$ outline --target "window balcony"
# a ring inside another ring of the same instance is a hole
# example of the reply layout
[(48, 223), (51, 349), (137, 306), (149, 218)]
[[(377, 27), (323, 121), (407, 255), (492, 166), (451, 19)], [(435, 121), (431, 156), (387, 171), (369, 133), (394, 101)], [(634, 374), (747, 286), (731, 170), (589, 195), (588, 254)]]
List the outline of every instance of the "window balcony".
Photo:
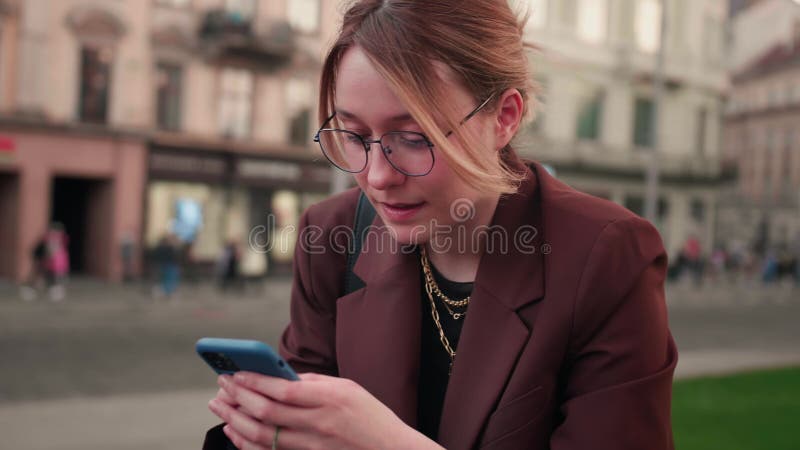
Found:
[(275, 21), (267, 24), (263, 27), (256, 27), (251, 19), (236, 13), (222, 10), (212, 10), (205, 13), (199, 31), (200, 47), (205, 58), (211, 61), (228, 65), (245, 67), (268, 71), (276, 70), (290, 63), (295, 50), (294, 32), (286, 21)]

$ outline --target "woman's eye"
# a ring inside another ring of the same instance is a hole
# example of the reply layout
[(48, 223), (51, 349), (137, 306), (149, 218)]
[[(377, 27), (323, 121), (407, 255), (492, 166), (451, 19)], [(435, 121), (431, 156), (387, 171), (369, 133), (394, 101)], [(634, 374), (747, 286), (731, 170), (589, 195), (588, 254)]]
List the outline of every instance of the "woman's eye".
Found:
[(423, 139), (419, 138), (402, 138), (401, 141), (402, 145), (412, 147), (418, 147), (427, 146), (427, 142)]

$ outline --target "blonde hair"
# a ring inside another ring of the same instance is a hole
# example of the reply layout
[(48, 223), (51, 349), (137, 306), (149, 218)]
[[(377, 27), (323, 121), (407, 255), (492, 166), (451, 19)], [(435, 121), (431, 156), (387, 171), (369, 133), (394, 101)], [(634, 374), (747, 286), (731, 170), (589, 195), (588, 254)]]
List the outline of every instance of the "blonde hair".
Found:
[[(487, 153), (461, 124), (465, 111), (457, 110), (450, 104), (445, 82), (436, 71), (433, 61), (446, 65), (458, 78), (460, 83), (476, 98), (476, 105), (495, 93), (495, 98), (485, 109), (490, 111), (500, 94), (508, 89), (517, 89), (523, 98), (523, 117), (531, 117), (534, 86), (530, 74), (523, 34), (525, 19), (520, 20), (506, 0), (360, 0), (352, 3), (345, 12), (342, 27), (324, 62), (320, 85), (319, 122), (328, 118), (334, 110), (335, 86), (337, 70), (344, 53), (353, 46), (360, 47), (427, 135), (458, 176), (480, 191), (490, 193), (511, 193), (517, 190), (523, 175), (514, 171), (505, 163), (513, 149), (508, 145), (493, 157), (487, 157)], [(445, 135), (451, 130), (458, 148)]]

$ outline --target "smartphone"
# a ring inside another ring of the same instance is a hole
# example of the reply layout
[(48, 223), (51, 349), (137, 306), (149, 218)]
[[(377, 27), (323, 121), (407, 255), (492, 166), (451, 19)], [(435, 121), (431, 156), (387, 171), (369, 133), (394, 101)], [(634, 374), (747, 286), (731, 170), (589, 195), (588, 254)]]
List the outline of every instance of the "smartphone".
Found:
[(196, 350), (199, 356), (218, 374), (232, 374), (240, 370), (253, 372), (294, 381), (299, 380), (298, 374), (267, 344), (252, 340), (205, 337), (198, 340), (196, 344)]

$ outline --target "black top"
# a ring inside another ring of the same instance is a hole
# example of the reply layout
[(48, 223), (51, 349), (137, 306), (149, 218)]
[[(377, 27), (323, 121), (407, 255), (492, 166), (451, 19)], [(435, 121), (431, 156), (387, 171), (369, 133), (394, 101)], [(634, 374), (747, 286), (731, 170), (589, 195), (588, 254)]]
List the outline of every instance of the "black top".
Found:
[[(437, 439), (443, 404), (449, 378), (450, 362), (450, 357), (441, 342), (439, 332), (432, 318), (430, 301), (425, 290), (425, 284), (424, 275), (421, 270), (422, 284), (421, 299), (422, 297), (421, 346), (420, 371), (418, 397), (418, 430), (433, 440)], [(434, 299), (442, 327), (451, 346), (457, 353), (457, 346), (465, 316), (457, 320), (452, 318), (441, 300), (434, 295)], [(432, 271), (434, 278), (440, 289), (446, 296), (454, 300), (460, 300), (470, 295), (473, 288), (473, 283), (465, 283), (453, 282), (444, 278), (431, 263)], [(455, 312), (464, 312), (466, 308), (450, 308)]]

